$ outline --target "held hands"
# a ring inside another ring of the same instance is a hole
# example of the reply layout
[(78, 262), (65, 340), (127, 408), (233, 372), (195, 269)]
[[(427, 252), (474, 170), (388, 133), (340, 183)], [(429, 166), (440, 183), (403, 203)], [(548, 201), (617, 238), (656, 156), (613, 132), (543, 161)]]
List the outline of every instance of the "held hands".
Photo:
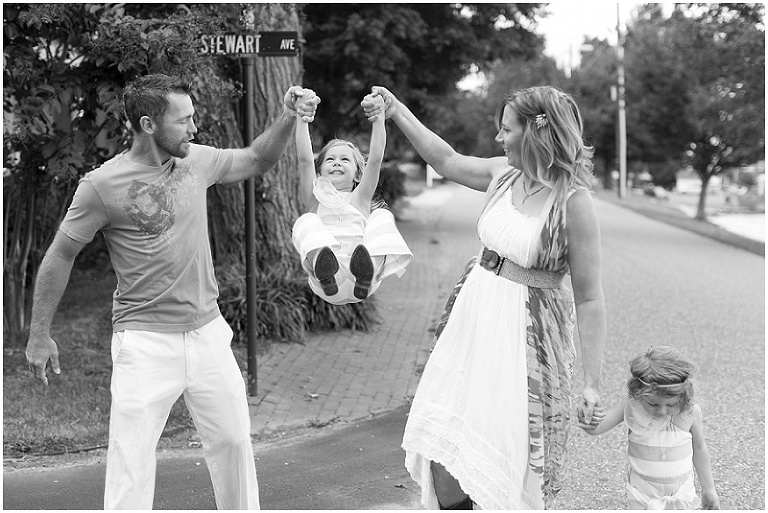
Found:
[(28, 362), (29, 370), (33, 373), (34, 377), (40, 380), (44, 385), (48, 386), (48, 381), (46, 373), (46, 367), (50, 358), (51, 369), (56, 375), (61, 373), (59, 362), (57, 346), (55, 342), (48, 336), (30, 335), (25, 354)]
[(606, 412), (602, 405), (601, 399), (597, 390), (591, 387), (585, 387), (582, 393), (582, 400), (578, 407), (578, 424), (580, 428), (587, 430), (593, 429), (606, 417)]
[(577, 417), (578, 427), (586, 431), (593, 431), (602, 421), (606, 415), (605, 409), (601, 406), (596, 406), (594, 407), (589, 421), (587, 423), (585, 411), (581, 404), (577, 408)]
[(361, 104), (368, 119), (372, 123), (378, 120), (385, 120), (385, 102), (381, 95), (374, 96), (370, 94), (365, 96)]
[(313, 90), (303, 88), (299, 86), (292, 86), (287, 91), (284, 98), (284, 104), (287, 109), (295, 114), (305, 122), (308, 123), (313, 122), (317, 107), (321, 100)]
[(370, 95), (366, 96), (366, 100), (370, 97), (374, 98), (381, 97), (384, 103), (384, 108), (380, 107), (378, 103), (372, 102), (367, 102), (364, 100), (362, 104), (365, 114), (369, 121), (373, 122), (381, 112), (385, 112), (385, 119), (389, 119), (395, 114), (398, 102), (395, 96), (390, 91), (383, 87), (379, 86), (373, 86)]

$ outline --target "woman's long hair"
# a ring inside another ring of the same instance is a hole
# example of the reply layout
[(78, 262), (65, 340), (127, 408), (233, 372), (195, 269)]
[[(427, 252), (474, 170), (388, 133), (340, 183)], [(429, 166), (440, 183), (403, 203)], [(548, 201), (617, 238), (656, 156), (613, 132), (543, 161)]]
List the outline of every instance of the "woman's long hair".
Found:
[(497, 125), (500, 126), (505, 107), (510, 106), (524, 130), (521, 143), (521, 166), (523, 171), (531, 174), (541, 183), (553, 189), (561, 201), (566, 198), (569, 190), (575, 188), (591, 188), (594, 149), (586, 145), (583, 139), (583, 122), (579, 109), (571, 95), (550, 86), (537, 86), (510, 93), (499, 105), (496, 115)]

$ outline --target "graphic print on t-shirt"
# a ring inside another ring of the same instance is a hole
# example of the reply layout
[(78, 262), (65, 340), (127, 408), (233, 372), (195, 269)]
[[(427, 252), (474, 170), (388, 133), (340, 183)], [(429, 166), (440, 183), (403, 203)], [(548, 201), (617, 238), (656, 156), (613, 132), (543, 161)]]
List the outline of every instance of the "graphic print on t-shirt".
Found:
[(125, 205), (124, 209), (135, 225), (144, 232), (150, 235), (158, 235), (167, 231), (174, 224), (173, 202), (168, 189), (161, 185), (149, 184), (134, 180), (128, 191), (128, 198), (130, 202)]
[(196, 176), (192, 173), (188, 165), (177, 162), (172, 171), (155, 183), (148, 183), (138, 180), (132, 181), (126, 196), (123, 209), (137, 228), (146, 234), (155, 236), (167, 233), (174, 225), (177, 213), (187, 210), (190, 206), (190, 195), (194, 194), (198, 180)]

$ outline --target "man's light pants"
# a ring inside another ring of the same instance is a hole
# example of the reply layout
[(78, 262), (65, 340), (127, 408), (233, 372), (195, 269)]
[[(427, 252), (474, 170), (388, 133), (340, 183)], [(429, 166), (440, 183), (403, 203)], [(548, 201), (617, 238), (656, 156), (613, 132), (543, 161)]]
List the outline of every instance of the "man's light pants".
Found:
[(112, 340), (113, 373), (111, 383), (112, 396), (104, 505), (106, 509), (152, 509), (154, 496), (156, 465), (156, 448), (173, 404), (183, 394), (185, 402), (203, 442), (204, 452), (219, 509), (259, 509), (258, 485), (250, 437), (250, 419), (244, 380), (230, 347), (232, 331), (224, 319), (220, 316), (199, 329), (183, 333), (162, 333), (130, 330), (114, 333)]

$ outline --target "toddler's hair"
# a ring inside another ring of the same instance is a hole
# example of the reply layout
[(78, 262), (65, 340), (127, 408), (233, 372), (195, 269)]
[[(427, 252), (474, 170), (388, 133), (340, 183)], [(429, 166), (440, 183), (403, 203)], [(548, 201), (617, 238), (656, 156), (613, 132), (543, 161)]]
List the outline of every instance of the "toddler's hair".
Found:
[(628, 395), (635, 400), (643, 396), (654, 395), (665, 397), (679, 397), (681, 402), (680, 407), (681, 412), (689, 408), (693, 403), (694, 389), (691, 379), (695, 371), (695, 366), (675, 348), (664, 346), (652, 346), (642, 354), (630, 361), (630, 370), (632, 375), (627, 382)]
[[(357, 170), (355, 177), (353, 179), (353, 191), (359, 183), (365, 168), (366, 160), (358, 146), (349, 141), (340, 139), (332, 139), (323, 147), (315, 161), (315, 169), (316, 175), (320, 176), (320, 168), (325, 156), (330, 149), (336, 146), (347, 146), (352, 150), (354, 160)], [(372, 200), (371, 205), (371, 211), (380, 208), (389, 208), (386, 202), (377, 192)]]
[(340, 139), (332, 139), (323, 147), (315, 161), (315, 170), (317, 175), (320, 175), (320, 168), (325, 156), (330, 149), (337, 146), (346, 146), (352, 150), (354, 160), (357, 170), (356, 174), (353, 180), (356, 185), (360, 180), (366, 164), (365, 159), (360, 149), (353, 143), (349, 141)]
[(521, 143), (521, 166), (527, 171), (534, 174), (538, 181), (554, 189), (560, 198), (566, 198), (568, 190), (573, 187), (591, 188), (592, 160), (594, 149), (583, 142), (583, 122), (581, 114), (572, 96), (556, 88), (549, 86), (536, 86), (509, 93), (500, 104), (496, 113), (496, 126), (500, 128), (505, 106), (510, 106), (524, 130)]

